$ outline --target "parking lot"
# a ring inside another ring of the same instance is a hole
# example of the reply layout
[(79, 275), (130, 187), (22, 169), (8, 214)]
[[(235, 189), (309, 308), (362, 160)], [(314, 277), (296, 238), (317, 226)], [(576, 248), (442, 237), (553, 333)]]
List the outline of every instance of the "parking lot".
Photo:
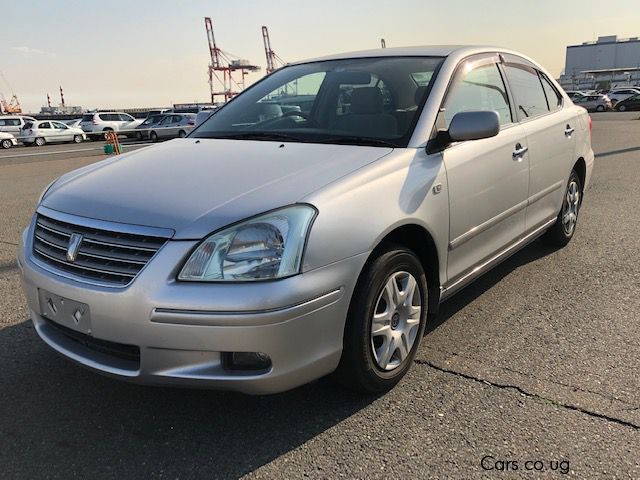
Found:
[(390, 394), (365, 398), (345, 391), (323, 380), (277, 396), (253, 397), (224, 392), (143, 387), (113, 381), (71, 364), (43, 344), (30, 324), (20, 288), (15, 249), (41, 190), (61, 173), (102, 159), (101, 143), (11, 149), (0, 153), (0, 342), (0, 476), (7, 478), (234, 478), (246, 475), (252, 478), (417, 478), (551, 478), (567, 474), (576, 478), (640, 478), (640, 348), (640, 258), (640, 122), (638, 112), (594, 114), (593, 142), (596, 160), (592, 182), (586, 194), (576, 237), (565, 249), (557, 251), (535, 242), (448, 301), (431, 324), (410, 374)]

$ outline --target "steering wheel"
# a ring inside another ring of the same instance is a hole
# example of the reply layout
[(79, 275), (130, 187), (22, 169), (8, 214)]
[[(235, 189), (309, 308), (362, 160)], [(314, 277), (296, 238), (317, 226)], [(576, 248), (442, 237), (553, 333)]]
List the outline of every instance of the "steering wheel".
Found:
[(294, 116), (298, 116), (310, 122), (312, 122), (312, 121), (309, 114), (304, 112), (295, 110), (291, 110), (282, 114), (281, 118), (286, 117)]

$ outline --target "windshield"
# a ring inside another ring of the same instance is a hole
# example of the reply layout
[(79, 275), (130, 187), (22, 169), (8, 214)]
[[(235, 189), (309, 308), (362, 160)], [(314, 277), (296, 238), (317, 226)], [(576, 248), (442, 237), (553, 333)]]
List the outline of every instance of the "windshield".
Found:
[(381, 57), (324, 61), (290, 66), (281, 69), (254, 85), (220, 109), (193, 132), (191, 138), (222, 138), (364, 145), (406, 147), (425, 101), (429, 86), (442, 59), (431, 57)]

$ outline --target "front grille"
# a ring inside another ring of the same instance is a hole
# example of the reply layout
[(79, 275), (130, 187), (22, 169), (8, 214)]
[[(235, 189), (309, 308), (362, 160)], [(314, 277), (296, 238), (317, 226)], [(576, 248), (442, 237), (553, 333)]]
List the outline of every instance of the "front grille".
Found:
[[(153, 256), (166, 242), (168, 238), (103, 230), (71, 224), (38, 214), (36, 220), (33, 242), (33, 254), (40, 261), (51, 266), (85, 280), (102, 284), (121, 286), (128, 285)], [(75, 233), (83, 236), (75, 261), (71, 262), (66, 258), (70, 237)]]
[(96, 352), (128, 362), (138, 365), (134, 369), (139, 368), (140, 358), (140, 351), (139, 347), (132, 345), (122, 344), (105, 340), (98, 339), (56, 323), (43, 317), (47, 325), (54, 330), (76, 344)]

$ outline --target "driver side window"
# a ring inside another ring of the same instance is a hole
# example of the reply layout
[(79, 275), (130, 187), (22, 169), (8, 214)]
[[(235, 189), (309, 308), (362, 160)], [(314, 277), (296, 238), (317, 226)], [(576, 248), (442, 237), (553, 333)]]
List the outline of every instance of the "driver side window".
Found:
[(512, 123), (511, 111), (504, 82), (497, 64), (483, 62), (474, 68), (474, 61), (462, 65), (455, 77), (454, 82), (447, 96), (444, 108), (444, 119), (447, 130), (453, 117), (459, 112), (476, 110), (487, 111), (495, 111), (499, 114), (501, 126)]

